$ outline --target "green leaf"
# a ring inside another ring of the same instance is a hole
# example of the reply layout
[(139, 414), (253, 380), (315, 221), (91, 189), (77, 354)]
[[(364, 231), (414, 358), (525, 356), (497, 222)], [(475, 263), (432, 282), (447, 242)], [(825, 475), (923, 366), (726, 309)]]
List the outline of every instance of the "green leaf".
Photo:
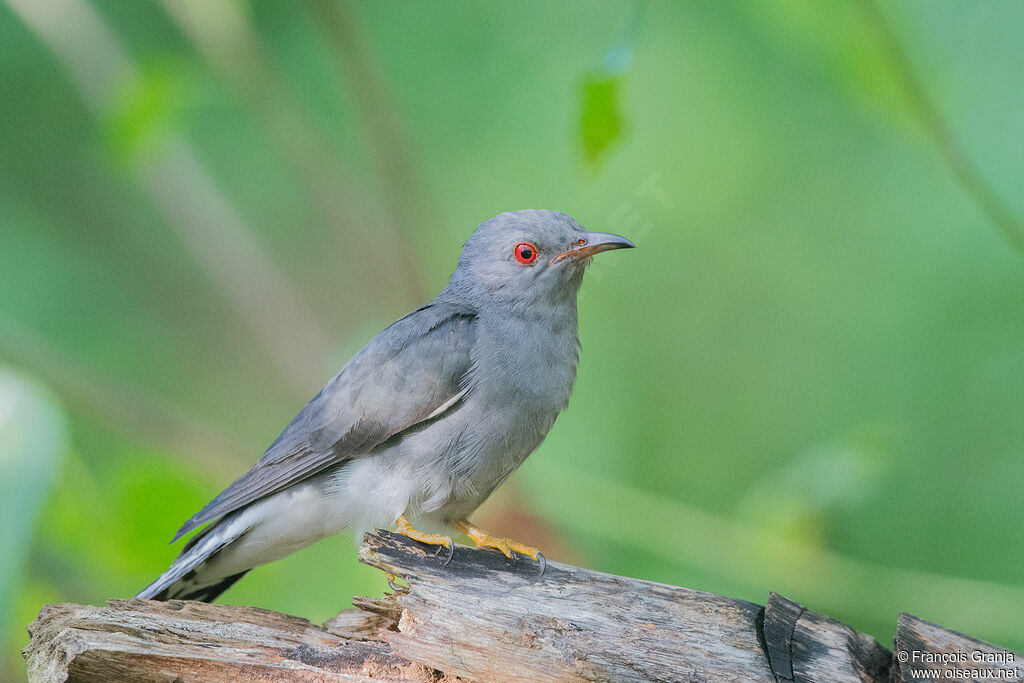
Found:
[(624, 120), (621, 113), (620, 94), (623, 79), (623, 75), (610, 75), (603, 71), (584, 76), (580, 119), (581, 135), (585, 162), (588, 167), (595, 168), (609, 149), (622, 135), (624, 128)]

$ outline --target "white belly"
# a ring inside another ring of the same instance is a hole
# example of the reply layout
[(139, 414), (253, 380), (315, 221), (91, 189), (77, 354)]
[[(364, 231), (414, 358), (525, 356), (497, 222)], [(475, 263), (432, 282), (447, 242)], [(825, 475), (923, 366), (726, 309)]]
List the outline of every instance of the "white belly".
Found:
[[(259, 502), (225, 524), (248, 530), (209, 560), (206, 571), (223, 577), (284, 557), (320, 539), (349, 529), (359, 543), (366, 530), (391, 527), (400, 515), (406, 514), (412, 523), (425, 531), (452, 534), (449, 522), (469, 516), (522, 461), (547, 432), (551, 422), (530, 421), (525, 425), (511, 413), (491, 413), (484, 421), (473, 415), (456, 412), (447, 420), (439, 420), (381, 452), (357, 458)], [(520, 440), (516, 448), (510, 448), (504, 432), (527, 429), (535, 432), (532, 438)]]

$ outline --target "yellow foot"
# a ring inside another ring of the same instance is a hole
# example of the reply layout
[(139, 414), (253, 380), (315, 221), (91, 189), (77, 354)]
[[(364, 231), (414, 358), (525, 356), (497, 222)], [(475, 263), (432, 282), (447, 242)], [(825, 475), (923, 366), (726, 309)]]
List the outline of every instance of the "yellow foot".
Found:
[(440, 546), (435, 554), (439, 554), (443, 546), (450, 550), (450, 555), (444, 563), (444, 567), (450, 563), (454, 555), (454, 543), (452, 537), (436, 534), (430, 534), (415, 529), (403, 514), (396, 521), (396, 529), (397, 533), (407, 536), (417, 541), (428, 544)]
[(477, 547), (487, 547), (494, 548), (502, 552), (507, 558), (513, 558), (513, 553), (520, 553), (540, 562), (541, 568), (541, 575), (543, 575), (546, 567), (546, 560), (537, 548), (531, 547), (508, 538), (495, 537), (476, 527), (467, 520), (458, 520), (453, 523), (454, 527), (468, 536), (474, 541)]

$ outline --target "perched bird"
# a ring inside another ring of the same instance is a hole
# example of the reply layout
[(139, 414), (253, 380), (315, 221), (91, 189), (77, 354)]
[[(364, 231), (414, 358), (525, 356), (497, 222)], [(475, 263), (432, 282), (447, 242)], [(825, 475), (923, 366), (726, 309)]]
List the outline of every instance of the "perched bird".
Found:
[(450, 536), (421, 532), (412, 523), (459, 529), (481, 546), (544, 560), (535, 548), (487, 534), (466, 519), (539, 445), (570, 398), (578, 363), (577, 295), (585, 268), (597, 252), (636, 246), (621, 236), (586, 231), (567, 214), (542, 210), (525, 210), (501, 214), (481, 224), (466, 243), (449, 282), (434, 300), (394, 322), (365, 345), (296, 416), (255, 465), (185, 523), (173, 540), (212, 522), (189, 541), (167, 571), (138, 594), (139, 598), (213, 600), (254, 567), (277, 560), (331, 534), (395, 525), (398, 532), (422, 542), (455, 549)]

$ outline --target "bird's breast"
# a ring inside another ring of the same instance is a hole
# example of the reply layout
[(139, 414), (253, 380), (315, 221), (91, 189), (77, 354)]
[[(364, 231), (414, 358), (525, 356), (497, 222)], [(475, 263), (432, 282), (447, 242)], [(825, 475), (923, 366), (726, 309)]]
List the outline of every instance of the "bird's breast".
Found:
[(410, 479), (412, 509), (448, 520), (468, 514), (542, 443), (560, 412), (567, 406), (575, 378), (578, 353), (575, 308), (569, 313), (521, 317), (504, 313), (478, 316), (471, 356), (472, 366), (463, 383), (464, 393), (450, 407), (393, 445), (395, 467)]
[(575, 307), (570, 311), (554, 316), (551, 311), (533, 316), (517, 316), (481, 324), (473, 351), (473, 385), (491, 399), (524, 409), (558, 413), (566, 406), (575, 380), (579, 347)]

